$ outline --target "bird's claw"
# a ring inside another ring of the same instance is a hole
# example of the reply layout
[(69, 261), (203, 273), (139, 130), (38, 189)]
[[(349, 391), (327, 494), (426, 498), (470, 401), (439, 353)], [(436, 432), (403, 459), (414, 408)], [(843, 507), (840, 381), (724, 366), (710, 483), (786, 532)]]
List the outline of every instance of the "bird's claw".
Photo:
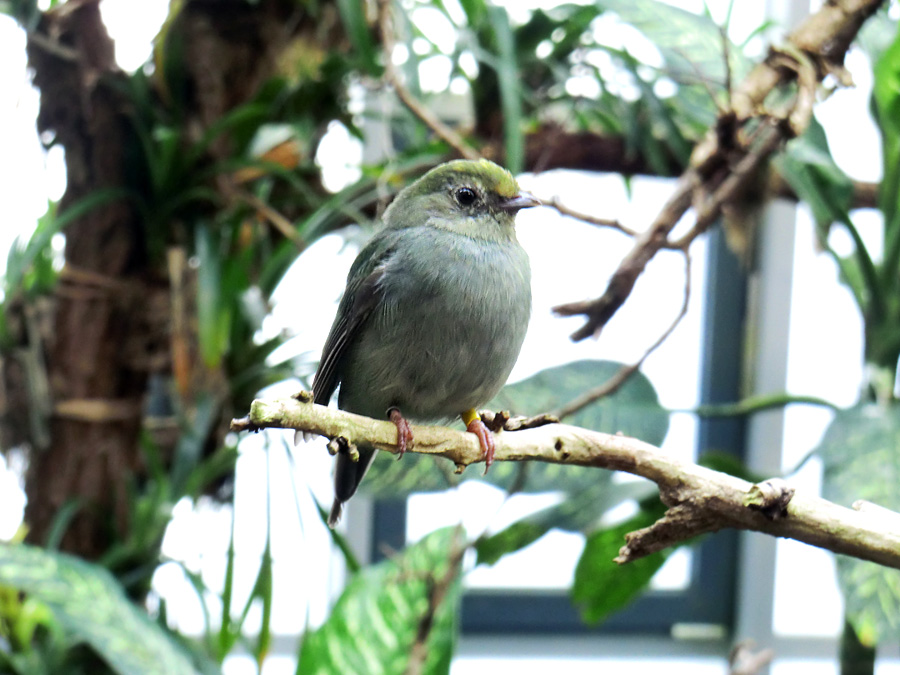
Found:
[(476, 417), (467, 424), (467, 431), (476, 435), (484, 454), (485, 468), (484, 474), (486, 474), (494, 460), (495, 448), (495, 441), (493, 435), (480, 418)]
[(398, 408), (393, 407), (388, 410), (388, 415), (391, 422), (397, 427), (398, 435), (397, 443), (398, 451), (398, 460), (402, 458), (407, 449), (412, 447), (413, 441), (413, 436), (409, 422), (403, 416)]

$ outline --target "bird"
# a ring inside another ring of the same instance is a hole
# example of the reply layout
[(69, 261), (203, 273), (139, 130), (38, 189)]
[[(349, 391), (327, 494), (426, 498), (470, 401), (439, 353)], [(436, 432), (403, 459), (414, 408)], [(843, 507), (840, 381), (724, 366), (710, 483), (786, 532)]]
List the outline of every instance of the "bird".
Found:
[[(409, 422), (449, 421), (460, 415), (467, 429), (477, 436), (488, 468), (493, 460), (494, 438), (476, 412), (504, 386), (521, 350), (531, 313), (531, 279), (529, 257), (515, 235), (515, 218), (520, 209), (541, 205), (536, 196), (521, 190), (511, 172), (488, 160), (453, 160), (437, 166), (399, 192), (382, 216), (382, 224), (354, 261), (312, 385), (314, 403), (328, 405), (337, 387), (340, 410), (391, 421), (397, 426), (399, 456), (414, 443)], [(357, 458), (346, 452), (337, 453), (334, 478), (334, 502), (327, 522), (332, 529), (338, 523), (344, 503), (355, 494), (378, 450), (360, 443)]]

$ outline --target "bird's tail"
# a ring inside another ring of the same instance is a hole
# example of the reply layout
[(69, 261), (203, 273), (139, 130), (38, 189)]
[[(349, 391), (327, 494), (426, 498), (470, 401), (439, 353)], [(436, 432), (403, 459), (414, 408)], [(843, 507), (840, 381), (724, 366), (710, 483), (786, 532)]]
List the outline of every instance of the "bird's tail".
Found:
[(333, 502), (332, 508), (327, 521), (329, 528), (334, 529), (340, 520), (342, 514), (343, 502), (336, 498), (335, 498)]
[(353, 496), (371, 464), (377, 452), (373, 447), (359, 447), (357, 462), (353, 460), (347, 452), (339, 452), (336, 459), (334, 483), (335, 491), (335, 499), (328, 520), (328, 525), (333, 528), (340, 519), (343, 504)]

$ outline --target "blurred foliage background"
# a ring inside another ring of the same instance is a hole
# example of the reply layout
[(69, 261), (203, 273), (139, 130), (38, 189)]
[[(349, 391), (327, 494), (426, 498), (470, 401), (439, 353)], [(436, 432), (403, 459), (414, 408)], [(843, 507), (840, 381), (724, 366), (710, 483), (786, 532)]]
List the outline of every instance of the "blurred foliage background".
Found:
[[(16, 673), (215, 673), (236, 648), (251, 653), (261, 668), (271, 649), (272, 563), (270, 533), (250, 598), (243, 607), (233, 603), (234, 549), (230, 548), (224, 589), (212, 589), (185, 567), (200, 596), (214, 592), (220, 601), (199, 642), (169, 628), (164, 605), (147, 614), (145, 602), (174, 503), (206, 495), (230, 504), (237, 442), (226, 427), (266, 385), (314, 372), (310, 361), (272, 362), (287, 336), (259, 338), (274, 290), (296, 258), (316, 240), (353, 222), (369, 230), (392, 195), (417, 174), (458, 154), (404, 102), (439, 111), (441, 97), (420, 82), (421, 64), (437, 56), (448, 62), (455, 95), (465, 102), (463, 119), (448, 119), (468, 148), (520, 172), (563, 168), (675, 177), (686, 167), (695, 145), (729, 106), (729, 86), (753, 67), (747, 44), (771, 28), (761, 24), (745, 44), (733, 44), (708, 13), (693, 14), (653, 0), (604, 0), (529, 10), (524, 21), (486, 0), (236, 0), (173, 0), (150, 61), (132, 74), (119, 69), (95, 0), (54, 1), (44, 10), (31, 0), (5, 0), (0, 7), (27, 31), (29, 63), (42, 100), (37, 125), (47, 143), (65, 147), (68, 187), (31, 234), (9, 250), (0, 311), (0, 448), (27, 455), (25, 526), (16, 540), (0, 544), (0, 670)], [(588, 535), (571, 593), (586, 622), (598, 622), (637, 596), (664, 560), (664, 553), (619, 570), (612, 563), (624, 532), (652, 521), (663, 508), (651, 488), (614, 483), (606, 473), (547, 465), (517, 467), (501, 463), (485, 479), (511, 492), (563, 490), (567, 498), (492, 535), (468, 542), (458, 529), (440, 530), (376, 567), (361, 568), (339, 534), (333, 534), (351, 575), (329, 621), (299, 639), (297, 672), (448, 672), (453, 655), (464, 553), (474, 548), (478, 564), (490, 565), (558, 528)], [(839, 414), (823, 444), (827, 496), (842, 502), (865, 496), (898, 509), (895, 380), (900, 344), (900, 48), (896, 22), (885, 9), (868, 20), (858, 43), (875, 67), (874, 111), (883, 137), (885, 181), (880, 189), (855, 183), (836, 166), (817, 122), (777, 155), (751, 202), (786, 196), (809, 203), (819, 225), (819, 245), (836, 260), (865, 320), (868, 378), (858, 407)], [(847, 603), (847, 659), (874, 659), (874, 648), (900, 624), (900, 576), (868, 564), (842, 560), (839, 571)], [(389, 153), (337, 193), (327, 187), (316, 159), (319, 144), (334, 122), (363, 139), (376, 97), (391, 99)], [(638, 372), (614, 393), (572, 414), (571, 423), (662, 443), (669, 422), (650, 381)], [(597, 361), (560, 366), (503, 390), (496, 406), (525, 415), (554, 410), (615, 375), (623, 364)], [(411, 455), (398, 465), (375, 464), (390, 480), (366, 480), (365, 487), (399, 497), (414, 491), (446, 489), (456, 478), (426, 458)], [(598, 23), (613, 14), (654, 44), (662, 60), (653, 64), (603, 42)], [(859, 206), (876, 206), (884, 213), (883, 256), (866, 249), (850, 213)], [(602, 515), (629, 498), (640, 502), (639, 514), (611, 528)], [(846, 228), (856, 245), (845, 257), (828, 247), (830, 227)], [(260, 630), (243, 630), (252, 603), (263, 608)], [(752, 247), (752, 233), (730, 239), (744, 254)], [(367, 624), (386, 627), (363, 641), (356, 627)], [(66, 237), (61, 259), (50, 244), (58, 232)]]

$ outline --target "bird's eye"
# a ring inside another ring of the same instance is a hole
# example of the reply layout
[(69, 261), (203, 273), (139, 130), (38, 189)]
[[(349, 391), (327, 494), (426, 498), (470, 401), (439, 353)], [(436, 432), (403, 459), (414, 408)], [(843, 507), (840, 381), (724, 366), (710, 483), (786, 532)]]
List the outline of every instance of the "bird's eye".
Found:
[(456, 190), (454, 194), (457, 201), (461, 206), (466, 207), (470, 206), (475, 203), (478, 197), (475, 191), (468, 187), (463, 187)]

